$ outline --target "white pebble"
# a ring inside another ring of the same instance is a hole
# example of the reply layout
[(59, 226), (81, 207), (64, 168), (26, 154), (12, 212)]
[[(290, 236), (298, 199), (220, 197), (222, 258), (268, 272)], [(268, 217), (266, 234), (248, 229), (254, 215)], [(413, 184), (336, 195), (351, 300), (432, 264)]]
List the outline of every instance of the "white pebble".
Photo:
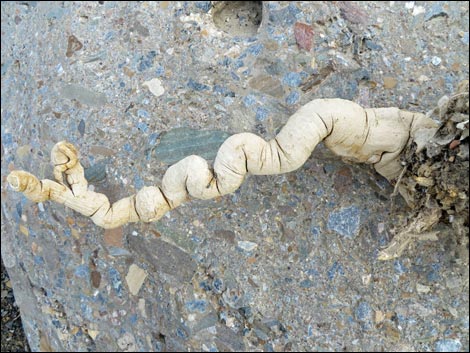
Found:
[(433, 56), (431, 60), (431, 61), (433, 65), (438, 66), (441, 62), (442, 61), (440, 57), (434, 56)]
[(245, 251), (249, 252), (257, 248), (258, 244), (252, 242), (246, 241), (238, 241), (238, 247)]
[(142, 85), (143, 86), (147, 86), (151, 93), (157, 97), (162, 95), (164, 92), (165, 91), (160, 80), (156, 78), (153, 79), (149, 81), (145, 81)]

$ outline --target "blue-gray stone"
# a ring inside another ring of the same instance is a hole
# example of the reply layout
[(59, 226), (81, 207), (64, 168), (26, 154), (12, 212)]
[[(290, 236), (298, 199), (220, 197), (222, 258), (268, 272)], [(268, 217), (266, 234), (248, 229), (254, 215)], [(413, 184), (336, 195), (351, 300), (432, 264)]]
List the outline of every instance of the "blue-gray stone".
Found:
[(117, 295), (120, 297), (122, 297), (122, 282), (120, 274), (115, 268), (110, 268), (108, 272), (110, 281), (112, 286), (115, 290)]
[(78, 130), (81, 136), (83, 137), (85, 132), (85, 123), (84, 119), (81, 119), (79, 124), (78, 126)]
[(368, 321), (372, 319), (372, 309), (368, 303), (364, 301), (361, 301), (358, 305), (355, 310), (355, 316), (357, 320), (362, 321)]
[(252, 105), (256, 103), (256, 97), (253, 95), (250, 94), (243, 98), (243, 102), (246, 107), (252, 106)]
[(283, 78), (283, 83), (291, 87), (297, 87), (301, 84), (302, 80), (302, 78), (300, 74), (296, 72), (288, 72)]
[(461, 350), (462, 346), (461, 342), (457, 339), (442, 339), (444, 340), (440, 340), (435, 343), (435, 351), (438, 352), (458, 352)]
[(383, 50), (383, 47), (371, 40), (367, 39), (364, 41), (367, 48), (371, 50), (374, 50), (379, 51)]
[(207, 13), (211, 8), (212, 7), (211, 2), (212, 1), (195, 1), (195, 7)]
[(202, 84), (193, 80), (194, 79), (190, 78), (187, 83), (187, 85), (188, 87), (197, 91), (202, 91), (209, 90), (210, 88), (208, 85)]
[(137, 124), (137, 128), (141, 131), (143, 132), (147, 132), (148, 130), (148, 125), (146, 123), (142, 122), (138, 122)]
[(269, 112), (266, 108), (260, 107), (258, 107), (256, 111), (256, 120), (259, 121), (265, 121), (268, 116)]
[(311, 280), (307, 279), (304, 280), (299, 283), (299, 286), (302, 288), (309, 288), (313, 286), (313, 282)]
[(335, 278), (336, 274), (340, 275), (344, 275), (344, 271), (342, 266), (339, 262), (335, 261), (328, 271), (327, 274), (328, 278), (331, 280), (333, 280)]
[(141, 56), (138, 60), (137, 67), (138, 71), (140, 71), (141, 72), (146, 70), (153, 66), (153, 62), (155, 57), (156, 57), (156, 52), (154, 51), (149, 51), (145, 56)]
[(286, 98), (286, 102), (288, 105), (292, 105), (296, 104), (299, 100), (300, 98), (300, 94), (296, 91), (292, 91)]
[(247, 48), (246, 52), (255, 56), (258, 56), (261, 52), (264, 46), (262, 45), (264, 44), (255, 44)]
[(186, 308), (190, 311), (192, 312), (196, 311), (200, 311), (198, 312), (203, 313), (206, 311), (207, 307), (207, 302), (204, 300), (193, 300), (186, 303)]
[(176, 128), (162, 135), (160, 142), (155, 148), (155, 157), (159, 160), (165, 163), (172, 164), (190, 155), (197, 155), (210, 160), (214, 159), (220, 146), (231, 134), (222, 131), (206, 130), (197, 130), (186, 128)]
[(90, 183), (97, 183), (102, 181), (105, 180), (106, 176), (106, 163), (104, 160), (93, 165), (88, 168), (86, 168), (84, 172), (86, 180)]
[(234, 97), (235, 95), (235, 93), (227, 88), (223, 86), (217, 84), (213, 86), (213, 92), (221, 95), (227, 97)]
[(400, 259), (398, 259), (394, 261), (394, 267), (395, 271), (399, 274), (402, 274), (408, 271), (408, 270), (404, 265)]
[(358, 233), (360, 226), (360, 211), (357, 206), (353, 206), (342, 208), (339, 210), (330, 213), (327, 226), (329, 230), (332, 230), (345, 237), (352, 239)]

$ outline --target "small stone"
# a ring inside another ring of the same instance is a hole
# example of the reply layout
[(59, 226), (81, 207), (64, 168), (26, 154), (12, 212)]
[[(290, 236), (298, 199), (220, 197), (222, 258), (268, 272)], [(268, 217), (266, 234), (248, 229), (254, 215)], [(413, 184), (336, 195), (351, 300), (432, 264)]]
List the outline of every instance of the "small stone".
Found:
[(202, 84), (193, 80), (191, 77), (187, 83), (187, 86), (192, 89), (198, 91), (203, 91), (210, 90), (210, 88), (208, 85)]
[(190, 155), (194, 154), (210, 160), (214, 159), (221, 144), (231, 135), (225, 132), (213, 130), (197, 130), (185, 128), (175, 128), (163, 134), (158, 145), (155, 148), (155, 157), (159, 160), (165, 163), (172, 164)]
[(212, 7), (211, 2), (212, 1), (195, 1), (195, 7), (207, 13), (211, 8)]
[(375, 311), (374, 316), (374, 321), (375, 323), (379, 323), (383, 322), (385, 318), (385, 314), (382, 311), (378, 310), (379, 311)]
[(313, 28), (309, 25), (300, 22), (296, 22), (294, 26), (294, 33), (296, 41), (299, 47), (306, 50), (306, 51), (310, 51), (312, 48), (312, 42), (314, 31), (313, 33)]
[(83, 104), (91, 106), (99, 107), (107, 103), (106, 95), (105, 94), (92, 91), (82, 86), (75, 84), (69, 84), (61, 87), (60, 95), (64, 98), (72, 100), (76, 100)]
[(295, 72), (290, 72), (286, 74), (283, 79), (283, 83), (291, 87), (297, 87), (301, 84), (302, 80), (302, 79), (299, 73)]
[(314, 283), (310, 280), (308, 279), (306, 279), (302, 281), (299, 284), (299, 286), (302, 288), (308, 288), (312, 287)]
[(83, 48), (83, 44), (73, 35), (70, 35), (68, 38), (68, 45), (66, 53), (66, 57), (71, 57), (75, 52), (80, 50)]
[(454, 149), (459, 146), (461, 142), (459, 141), (461, 140), (453, 140), (449, 145), (449, 147), (451, 150)]
[(89, 150), (91, 154), (96, 155), (109, 156), (113, 156), (116, 152), (112, 149), (102, 146), (92, 145), (91, 147), (90, 145), (90, 150)]
[(418, 293), (429, 293), (431, 291), (431, 287), (417, 283), (416, 285), (416, 289)]
[(94, 341), (100, 332), (101, 331), (96, 330), (88, 330), (87, 332), (90, 337), (91, 337)]
[(299, 100), (300, 98), (300, 94), (296, 91), (292, 91), (286, 98), (286, 102), (288, 105), (292, 105), (296, 104)]
[(352, 173), (350, 168), (346, 166), (344, 166), (335, 172), (334, 179), (334, 187), (339, 194), (347, 193), (351, 186), (353, 178), (352, 177)]
[(138, 308), (143, 318), (147, 318), (147, 315), (145, 307), (145, 302), (146, 302), (144, 298), (140, 298), (138, 302)]
[(341, 15), (343, 17), (348, 21), (355, 24), (359, 24), (366, 25), (368, 21), (368, 17), (366, 13), (357, 5), (352, 2), (348, 1), (340, 1), (336, 3), (340, 9)]
[(99, 288), (101, 281), (101, 274), (97, 271), (92, 271), (91, 274), (91, 278), (92, 286), (95, 288)]
[(460, 340), (456, 339), (444, 339), (436, 342), (435, 347), (435, 351), (438, 352), (458, 352), (461, 350), (462, 346)]
[(106, 162), (100, 162), (98, 163), (93, 165), (88, 168), (85, 168), (84, 172), (86, 180), (90, 183), (98, 183), (106, 179)]
[(150, 34), (149, 29), (144, 26), (137, 20), (135, 20), (133, 25), (132, 30), (134, 30), (138, 33), (143, 37), (148, 37)]
[(341, 235), (352, 239), (358, 233), (360, 226), (360, 211), (358, 207), (354, 206), (349, 206), (351, 207), (342, 208), (329, 214), (327, 228), (334, 231)]
[(200, 313), (204, 313), (206, 311), (208, 303), (204, 300), (193, 300), (186, 303), (186, 307), (190, 312), (199, 311)]
[(23, 225), (20, 224), (19, 227), (20, 232), (26, 236), (29, 236), (29, 232), (28, 228)]
[(388, 89), (392, 89), (397, 86), (398, 80), (396, 78), (392, 77), (384, 77), (384, 88)]
[(132, 264), (129, 269), (128, 273), (126, 276), (126, 281), (128, 285), (129, 289), (129, 290), (133, 295), (137, 295), (145, 280), (147, 276), (147, 273), (142, 269), (136, 265)]
[(153, 267), (155, 272), (162, 272), (175, 277), (175, 278), (181, 282), (188, 282), (192, 277), (196, 268), (196, 264), (189, 254), (175, 246), (158, 238), (143, 239), (140, 237), (128, 237), (129, 248), (135, 253), (138, 253), (149, 265)]
[(255, 242), (245, 241), (238, 241), (238, 247), (243, 250), (247, 252), (251, 252), (252, 251), (258, 247), (258, 244), (254, 243)]
[(142, 85), (142, 86), (146, 86), (154, 96), (158, 97), (162, 95), (163, 95), (164, 91), (165, 91), (162, 85), (162, 82), (157, 78), (155, 78), (149, 81), (145, 81)]
[(81, 136), (83, 137), (85, 132), (85, 123), (84, 119), (81, 119), (79, 124), (78, 126), (78, 130)]
[(254, 89), (258, 90), (262, 92), (278, 98), (282, 97), (284, 95), (284, 91), (279, 80), (272, 77), (268, 75), (259, 75), (261, 76), (256, 76), (252, 78), (249, 82), (249, 86)]
[(104, 240), (106, 244), (106, 245), (111, 246), (121, 247), (123, 246), (122, 242), (123, 232), (123, 228), (122, 226), (117, 228), (111, 229), (106, 229), (104, 233)]
[(224, 241), (228, 241), (230, 243), (234, 244), (235, 242), (235, 234), (233, 231), (229, 230), (218, 229), (214, 231), (214, 237), (215, 237)]
[(370, 306), (367, 302), (363, 301), (361, 302), (360, 302), (356, 308), (355, 312), (355, 316), (357, 320), (362, 321), (368, 321), (371, 319), (372, 315), (372, 310)]
[(441, 61), (442, 61), (440, 57), (434, 56), (433, 56), (431, 60), (431, 63), (436, 66), (440, 65)]

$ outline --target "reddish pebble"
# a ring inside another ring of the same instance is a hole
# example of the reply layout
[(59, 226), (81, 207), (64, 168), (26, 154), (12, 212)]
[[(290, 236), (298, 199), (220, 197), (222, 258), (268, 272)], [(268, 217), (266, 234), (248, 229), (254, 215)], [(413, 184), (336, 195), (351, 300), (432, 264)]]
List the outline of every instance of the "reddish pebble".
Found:
[(313, 29), (310, 25), (298, 22), (294, 24), (294, 33), (296, 41), (299, 47), (308, 51), (312, 50)]
[(449, 147), (450, 149), (454, 149), (458, 146), (460, 145), (460, 140), (454, 140), (450, 143)]

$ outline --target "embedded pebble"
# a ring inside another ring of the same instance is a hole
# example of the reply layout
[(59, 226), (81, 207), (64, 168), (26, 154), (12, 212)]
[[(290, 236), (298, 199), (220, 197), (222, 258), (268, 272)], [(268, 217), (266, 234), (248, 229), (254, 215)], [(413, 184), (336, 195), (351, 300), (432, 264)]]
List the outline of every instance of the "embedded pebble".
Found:
[(251, 252), (252, 251), (258, 247), (258, 244), (248, 241), (238, 241), (238, 247), (243, 250), (247, 252)]
[(309, 52), (312, 48), (313, 40), (313, 28), (309, 25), (300, 22), (296, 22), (294, 26), (294, 33), (296, 41), (300, 48), (304, 49)]
[(344, 208), (340, 209), (331, 213), (328, 218), (328, 229), (332, 230), (345, 237), (349, 238), (353, 238), (358, 232), (360, 228), (360, 210), (355, 206), (351, 206)]
[[(398, 260), (379, 262), (376, 253), (393, 240), (396, 221), (391, 214), (410, 215), (399, 194), (392, 200), (393, 187), (368, 165), (344, 163), (320, 143), (304, 165), (291, 173), (265, 176), (247, 175), (241, 187), (232, 194), (209, 200), (192, 199), (153, 223), (131, 223), (115, 230), (101, 230), (92, 220), (60, 204), (46, 201), (37, 205), (7, 187), (2, 190), (2, 255), (13, 286), (31, 351), (125, 351), (284, 351), (339, 350), (377, 351), (468, 350), (468, 295), (461, 287), (468, 282), (468, 268), (454, 238), (444, 243), (424, 241), (414, 242)], [(450, 96), (459, 82), (468, 76), (468, 14), (461, 2), (256, 2), (263, 11), (246, 11), (235, 1), (220, 18), (220, 25), (259, 24), (249, 33), (217, 30), (213, 15), (225, 2), (105, 2), (2, 2), (2, 170), (25, 169), (42, 178), (53, 179), (49, 153), (55, 142), (66, 139), (78, 147), (90, 189), (107, 195), (111, 203), (135, 193), (143, 185), (161, 186), (162, 177), (169, 165), (190, 154), (203, 154), (211, 162), (222, 142), (232, 133), (253, 132), (268, 140), (275, 136), (298, 106), (316, 98), (349, 98), (367, 107), (397, 107), (414, 112), (427, 112), (445, 92)], [(449, 161), (469, 153), (464, 140), (449, 141)], [(67, 57), (68, 39), (72, 34), (83, 46), (76, 43)], [(200, 131), (218, 131), (210, 134), (195, 136)]]
[(128, 273), (126, 276), (126, 281), (128, 285), (129, 289), (129, 290), (133, 295), (137, 295), (145, 280), (147, 276), (147, 275), (146, 271), (134, 264), (132, 264), (129, 268)]
[(162, 96), (165, 91), (161, 81), (157, 78), (154, 78), (154, 79), (147, 81), (145, 81), (142, 85), (142, 86), (147, 87), (152, 94), (157, 97)]
[(440, 65), (441, 61), (442, 61), (440, 57), (434, 56), (433, 56), (431, 60), (432, 64), (436, 66)]
[(60, 90), (60, 95), (65, 98), (72, 100), (76, 100), (84, 104), (91, 106), (98, 107), (102, 106), (107, 103), (107, 99), (105, 94), (96, 92), (88, 89), (82, 86), (75, 84), (68, 84), (63, 86)]

